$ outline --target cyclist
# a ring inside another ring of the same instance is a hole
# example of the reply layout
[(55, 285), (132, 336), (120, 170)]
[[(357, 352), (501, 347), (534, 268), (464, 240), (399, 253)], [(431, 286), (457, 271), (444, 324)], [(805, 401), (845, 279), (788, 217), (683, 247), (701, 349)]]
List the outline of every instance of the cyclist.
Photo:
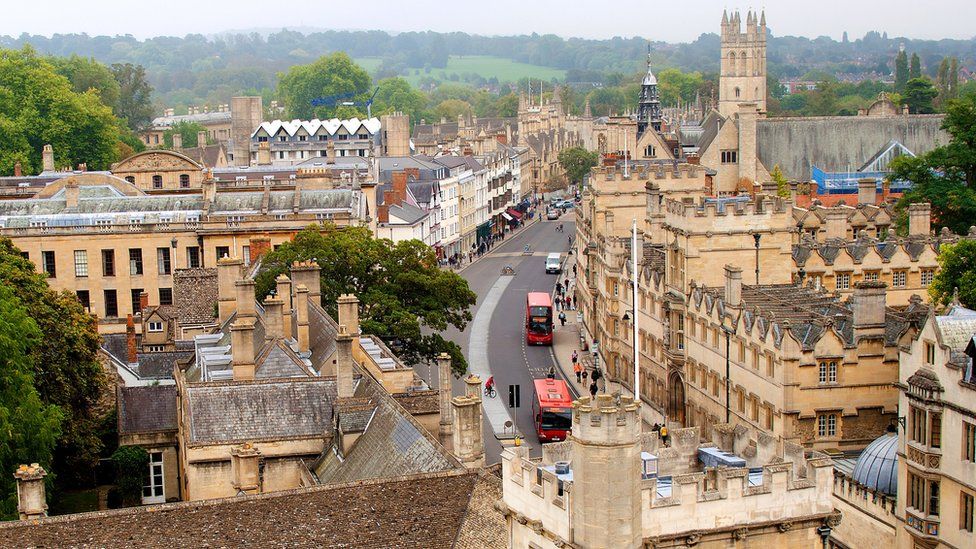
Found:
[(530, 251), (530, 247), (527, 243), (524, 247), (524, 253), (528, 253)]
[(494, 380), (493, 376), (489, 376), (485, 383), (485, 394), (489, 396), (494, 395)]

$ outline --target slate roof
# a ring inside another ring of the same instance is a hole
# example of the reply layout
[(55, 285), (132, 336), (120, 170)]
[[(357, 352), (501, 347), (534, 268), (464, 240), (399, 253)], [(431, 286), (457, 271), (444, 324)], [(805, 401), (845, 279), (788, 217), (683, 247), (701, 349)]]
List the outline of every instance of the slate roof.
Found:
[[(363, 376), (355, 391), (358, 402), (353, 411), (354, 416), (347, 426), (340, 406), (340, 419), (344, 428), (353, 429), (361, 428), (365, 429), (347, 455), (340, 459), (336, 453), (328, 448), (311, 468), (321, 483), (325, 484), (365, 479), (444, 471), (461, 467), (459, 463), (412, 417), (404, 410), (370, 376)], [(375, 409), (367, 419), (363, 411), (367, 406)]]
[(177, 390), (176, 385), (150, 385), (133, 387), (120, 387), (118, 391), (118, 427), (120, 435), (173, 431), (177, 431), (177, 414), (176, 410)]
[(330, 430), (336, 393), (336, 378), (294, 378), (285, 380), (265, 380), (242, 382), (229, 381), (187, 385), (185, 397), (188, 419), (188, 440), (192, 443), (225, 443), (273, 439), (321, 437)]
[[(491, 507), (492, 497), (478, 497), (496, 492), (497, 480), (478, 471), (459, 470), (446, 473), (326, 486), (206, 501), (175, 503), (108, 511), (51, 517), (36, 521), (11, 521), (0, 524), (0, 536), (5, 544), (15, 547), (76, 547), (109, 548), (165, 545), (173, 547), (340, 547), (426, 549), (482, 547), (486, 549), (505, 548), (505, 519)], [(483, 545), (470, 545), (469, 540), (484, 541)]]
[[(138, 367), (130, 369), (142, 379), (172, 379), (174, 362), (188, 359), (193, 356), (192, 349), (179, 349), (175, 351), (153, 352), (137, 352)], [(128, 357), (126, 334), (103, 334), (101, 348), (117, 362), (127, 365)], [(141, 336), (137, 336), (137, 348), (141, 347)]]
[(426, 414), (439, 412), (439, 392), (436, 390), (425, 390), (423, 391), (413, 391), (405, 393), (396, 393), (392, 395), (399, 405), (412, 414)]
[(404, 202), (389, 208), (389, 214), (401, 220), (408, 225), (413, 225), (419, 222), (429, 215), (426, 211), (411, 204)]
[(969, 364), (970, 359), (964, 352), (976, 333), (976, 312), (959, 305), (952, 305), (945, 315), (937, 316), (935, 320), (942, 338), (942, 343), (950, 348), (950, 361), (954, 364), (965, 367)]
[(892, 496), (896, 494), (898, 474), (897, 457), (898, 437), (892, 433), (888, 433), (875, 440), (867, 446), (857, 459), (852, 476), (855, 481), (868, 488)]

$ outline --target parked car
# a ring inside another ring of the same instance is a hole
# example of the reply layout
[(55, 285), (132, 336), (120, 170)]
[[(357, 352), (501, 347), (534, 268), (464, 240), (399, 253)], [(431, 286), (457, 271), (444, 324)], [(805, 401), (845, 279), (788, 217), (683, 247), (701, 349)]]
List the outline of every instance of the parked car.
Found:
[(561, 213), (561, 209), (557, 207), (548, 207), (547, 210), (547, 220), (555, 220), (559, 218)]

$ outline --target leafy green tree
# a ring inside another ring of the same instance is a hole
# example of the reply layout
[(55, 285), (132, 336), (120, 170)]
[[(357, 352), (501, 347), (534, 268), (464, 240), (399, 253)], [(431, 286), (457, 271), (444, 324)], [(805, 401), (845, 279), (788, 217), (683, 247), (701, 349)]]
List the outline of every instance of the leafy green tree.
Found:
[(958, 59), (954, 56), (950, 62), (948, 81), (948, 92), (947, 99), (953, 99), (959, 97), (959, 82), (958, 78), (959, 74)]
[(33, 341), (28, 348), (35, 387), (44, 403), (58, 406), (64, 416), (63, 427), (58, 438), (54, 458), (54, 468), (59, 474), (58, 481), (70, 486), (90, 480), (101, 449), (101, 443), (98, 437), (98, 401), (106, 382), (104, 373), (98, 359), (99, 339), (95, 317), (85, 312), (75, 295), (66, 291), (56, 292), (49, 289), (45, 276), (36, 272), (34, 265), (24, 257), (8, 238), (0, 238), (0, 286), (13, 290), (40, 331), (42, 338)]
[(439, 119), (443, 118), (449, 122), (456, 121), (459, 115), (469, 116), (472, 112), (472, 107), (468, 102), (457, 99), (448, 99), (439, 103), (434, 110), (435, 116)]
[(119, 87), (120, 92), (118, 101), (113, 110), (117, 116), (125, 120), (129, 127), (134, 131), (145, 129), (151, 123), (154, 111), (152, 100), (153, 89), (148, 83), (144, 67), (128, 63), (112, 64), (111, 70)]
[(515, 94), (511, 92), (501, 97), (500, 97), (496, 103), (496, 114), (500, 117), (513, 117), (517, 116), (518, 108), (518, 98)]
[(86, 163), (89, 169), (99, 170), (108, 168), (117, 158), (120, 131), (117, 122), (110, 109), (100, 101), (98, 92), (91, 90), (81, 93), (75, 92), (67, 78), (59, 74), (49, 62), (37, 56), (33, 49), (26, 47), (21, 50), (0, 50), (0, 175), (12, 174), (15, 163), (20, 162), (25, 173), (38, 173), (42, 167), (41, 152), (45, 144), (51, 144), (54, 150), (56, 163), (60, 166)]
[(949, 98), (949, 67), (950, 63), (948, 58), (944, 57), (941, 62), (937, 71), (936, 86), (938, 90), (938, 97), (937, 99), (940, 104), (944, 104)]
[(385, 239), (375, 239), (367, 227), (336, 228), (332, 225), (319, 226), (313, 225), (298, 233), (294, 239), (266, 255), (262, 262), (262, 271), (257, 278), (256, 296), (263, 298), (274, 288), (276, 276), (288, 272), (288, 266), (294, 261), (315, 259), (321, 267), (322, 305), (332, 316), (338, 314), (336, 301), (341, 294), (352, 293), (357, 295), (362, 305), (360, 316), (362, 332), (381, 337), (401, 359), (408, 363), (431, 360), (443, 351), (452, 356), (455, 373), (461, 375), (467, 370), (467, 363), (458, 346), (439, 335), (450, 326), (462, 331), (472, 318), (469, 308), (475, 304), (476, 296), (468, 287), (467, 282), (455, 273), (440, 269), (433, 250), (416, 239), (395, 243)]
[(776, 193), (778, 197), (785, 198), (790, 198), (790, 189), (789, 184), (779, 165), (777, 163), (770, 174), (771, 179), (776, 183), (777, 190)]
[(958, 291), (958, 297), (961, 304), (968, 308), (976, 309), (976, 241), (970, 240), (961, 240), (955, 244), (941, 246), (938, 259), (941, 268), (934, 278), (928, 289), (930, 297), (934, 303), (947, 304), (953, 299), (954, 294)]
[(181, 121), (176, 123), (169, 129), (164, 132), (164, 146), (168, 148), (173, 148), (173, 135), (179, 133), (182, 140), (182, 146), (185, 148), (191, 148), (201, 146), (205, 146), (207, 143), (200, 144), (198, 138), (199, 132), (207, 132), (206, 127), (199, 123), (187, 121)]
[(575, 184), (581, 184), (584, 178), (599, 161), (599, 153), (595, 151), (588, 151), (582, 147), (572, 147), (560, 151), (557, 158), (560, 165), (566, 172), (568, 178)]
[(149, 455), (141, 446), (119, 446), (111, 457), (116, 473), (116, 486), (122, 497), (123, 505), (132, 506), (140, 504), (142, 491), (148, 471)]
[(34, 372), (36, 368), (32, 351), (36, 346), (43, 344), (42, 334), (10, 287), (0, 284), (0, 468), (8, 473), (0, 476), (1, 503), (0, 514), (4, 518), (15, 518), (17, 514), (16, 486), (12, 473), (19, 464), (37, 462), (50, 471), (54, 447), (60, 431), (62, 416), (57, 406), (43, 403), (34, 385)]
[(938, 92), (932, 83), (928, 78), (922, 77), (909, 80), (903, 94), (903, 103), (908, 105), (910, 112), (917, 114), (927, 114), (935, 112), (933, 101), (938, 96)]
[(378, 89), (372, 109), (374, 115), (386, 114), (398, 111), (409, 115), (412, 123), (418, 123), (427, 104), (427, 99), (424, 94), (412, 88), (408, 82), (402, 78), (397, 77), (381, 80), (378, 84)]
[(322, 57), (310, 64), (293, 66), (280, 79), (278, 85), (278, 95), (284, 102), (289, 116), (293, 118), (306, 119), (316, 118), (325, 119), (336, 117), (343, 118), (351, 112), (359, 116), (365, 116), (365, 109), (339, 105), (312, 106), (312, 100), (319, 98), (328, 98), (343, 94), (352, 94), (352, 96), (341, 100), (364, 101), (369, 98), (371, 81), (369, 74), (345, 53), (337, 52)]
[(823, 80), (818, 83), (815, 91), (811, 92), (810, 97), (807, 102), (807, 115), (824, 116), (836, 115), (838, 108), (838, 102), (836, 90), (836, 84), (828, 80)]
[(898, 54), (895, 61), (895, 91), (899, 93), (903, 92), (909, 79), (909, 71), (908, 60), (906, 52), (902, 50)]
[(104, 104), (114, 109), (117, 105), (120, 98), (121, 89), (112, 71), (106, 66), (100, 63), (93, 58), (87, 58), (75, 55), (66, 58), (52, 57), (47, 60), (55, 67), (58, 73), (66, 77), (71, 82), (73, 90), (78, 93), (84, 93), (90, 90), (95, 90)]
[(920, 59), (917, 53), (913, 53), (911, 58), (909, 72), (909, 80), (918, 78), (922, 77), (920, 62)]

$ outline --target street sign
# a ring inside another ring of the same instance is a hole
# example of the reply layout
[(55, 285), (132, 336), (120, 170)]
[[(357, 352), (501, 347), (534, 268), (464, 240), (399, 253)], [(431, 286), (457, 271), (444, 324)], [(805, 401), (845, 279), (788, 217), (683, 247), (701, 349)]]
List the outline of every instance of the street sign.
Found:
[(520, 408), (520, 386), (516, 384), (512, 385), (509, 385), (509, 408)]

